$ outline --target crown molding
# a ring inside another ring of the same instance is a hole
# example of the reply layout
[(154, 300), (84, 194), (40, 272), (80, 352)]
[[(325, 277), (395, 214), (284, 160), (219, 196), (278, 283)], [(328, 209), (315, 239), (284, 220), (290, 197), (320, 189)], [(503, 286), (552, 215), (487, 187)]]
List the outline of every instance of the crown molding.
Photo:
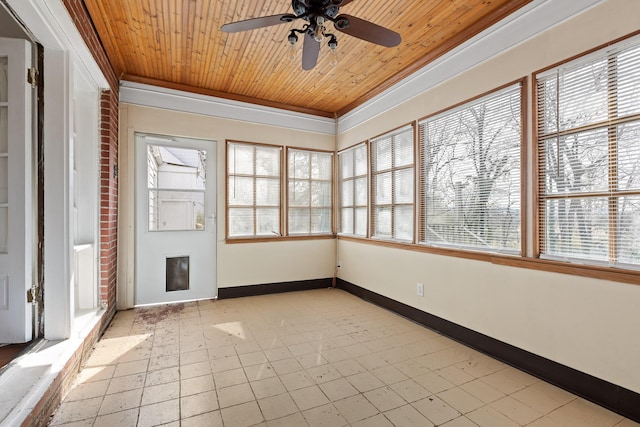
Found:
[(281, 109), (238, 101), (150, 85), (125, 81), (121, 81), (120, 94), (120, 102), (125, 103), (166, 109), (240, 121), (324, 134), (335, 135), (336, 130), (335, 119), (323, 117)]

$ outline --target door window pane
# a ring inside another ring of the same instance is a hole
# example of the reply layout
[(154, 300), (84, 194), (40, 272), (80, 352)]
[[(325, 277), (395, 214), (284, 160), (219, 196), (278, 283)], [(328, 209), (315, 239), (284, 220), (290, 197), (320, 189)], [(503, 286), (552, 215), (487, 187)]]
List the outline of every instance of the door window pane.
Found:
[(185, 230), (204, 230), (204, 192), (192, 192), (161, 190), (149, 190), (149, 207), (153, 206), (156, 218), (150, 218), (150, 231)]
[(205, 217), (204, 194), (206, 178), (205, 174), (206, 166), (206, 151), (176, 147), (149, 144), (147, 148), (147, 170), (149, 227), (149, 231), (192, 230), (204, 230), (205, 224)]

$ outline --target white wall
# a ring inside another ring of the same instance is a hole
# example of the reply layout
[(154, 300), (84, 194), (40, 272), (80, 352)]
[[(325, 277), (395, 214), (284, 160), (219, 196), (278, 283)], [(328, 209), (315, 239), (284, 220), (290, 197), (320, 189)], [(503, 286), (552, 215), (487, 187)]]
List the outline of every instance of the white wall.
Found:
[(134, 178), (133, 174), (134, 132), (142, 132), (204, 139), (217, 141), (217, 264), (217, 288), (333, 277), (335, 256), (335, 243), (334, 239), (280, 241), (276, 242), (226, 244), (225, 236), (225, 140), (229, 139), (250, 142), (256, 142), (287, 146), (333, 150), (335, 146), (334, 135), (266, 125), (137, 105), (121, 103), (120, 114), (120, 148), (119, 155), (120, 185), (119, 210), (120, 214), (119, 233), (118, 304), (120, 309), (131, 307), (133, 303), (134, 234), (133, 229), (133, 192)]
[[(542, 356), (640, 393), (640, 334), (640, 315), (640, 286), (541, 271), (496, 265), (489, 263), (342, 240), (337, 242), (337, 255), (342, 265), (339, 277), (367, 289)], [(608, 0), (565, 22), (397, 106), (377, 117), (338, 135), (338, 149), (344, 148), (502, 85), (530, 75), (535, 71), (638, 30), (640, 26), (640, 3), (636, 0)], [(416, 297), (416, 282), (425, 284), (424, 297)], [(528, 141), (532, 139), (532, 121), (529, 117)], [(527, 196), (531, 210), (533, 196), (530, 192)], [(534, 227), (528, 223), (528, 237)]]

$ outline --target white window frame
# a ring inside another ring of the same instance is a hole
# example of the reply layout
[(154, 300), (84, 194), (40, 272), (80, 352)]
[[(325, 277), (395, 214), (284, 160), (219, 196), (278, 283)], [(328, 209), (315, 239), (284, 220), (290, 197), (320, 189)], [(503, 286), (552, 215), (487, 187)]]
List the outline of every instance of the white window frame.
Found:
[(81, 329), (86, 322), (82, 317), (89, 315), (99, 306), (99, 291), (98, 280), (100, 268), (98, 257), (100, 242), (100, 216), (99, 193), (100, 189), (99, 160), (100, 147), (99, 126), (100, 92), (82, 69), (76, 65), (73, 74), (73, 90), (72, 159), (72, 191), (70, 195), (73, 208), (74, 290), (74, 329)]

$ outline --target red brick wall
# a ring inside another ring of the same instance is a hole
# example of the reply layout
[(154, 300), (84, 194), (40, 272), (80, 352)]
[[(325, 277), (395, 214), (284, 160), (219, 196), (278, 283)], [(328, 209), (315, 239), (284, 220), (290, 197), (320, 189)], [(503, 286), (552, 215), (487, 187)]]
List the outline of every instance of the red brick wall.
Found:
[(119, 81), (110, 63), (82, 0), (63, 0), (67, 10), (109, 83), (111, 90), (103, 92), (101, 97), (100, 132), (100, 233), (100, 295), (101, 301), (106, 301), (109, 306), (108, 319), (115, 312), (116, 302), (117, 246), (118, 178), (117, 180), (118, 145)]

